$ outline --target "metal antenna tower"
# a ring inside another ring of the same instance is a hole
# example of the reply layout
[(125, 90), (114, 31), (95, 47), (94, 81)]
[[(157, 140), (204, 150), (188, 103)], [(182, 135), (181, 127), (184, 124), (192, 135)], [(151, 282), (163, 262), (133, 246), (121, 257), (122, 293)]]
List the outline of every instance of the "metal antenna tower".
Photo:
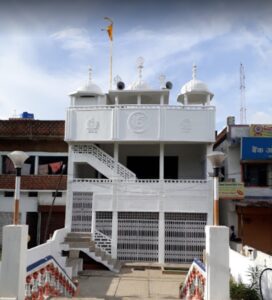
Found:
[(241, 62), (240, 67), (240, 124), (245, 124), (247, 123), (246, 114), (246, 107), (245, 90), (245, 73), (243, 64)]

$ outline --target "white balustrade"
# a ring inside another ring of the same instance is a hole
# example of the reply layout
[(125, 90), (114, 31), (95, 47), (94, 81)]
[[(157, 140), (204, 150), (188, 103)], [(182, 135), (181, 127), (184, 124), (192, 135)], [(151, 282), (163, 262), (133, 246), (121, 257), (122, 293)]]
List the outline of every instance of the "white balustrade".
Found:
[(200, 110), (215, 110), (214, 106), (193, 105), (187, 105), (189, 106), (183, 105), (157, 105), (149, 104), (151, 105), (146, 104), (140, 105), (128, 104), (124, 104), (122, 105), (103, 105), (77, 106), (73, 106), (69, 108), (68, 107), (68, 111), (91, 111), (102, 110), (123, 109), (131, 109), (144, 110), (151, 109), (170, 110)]

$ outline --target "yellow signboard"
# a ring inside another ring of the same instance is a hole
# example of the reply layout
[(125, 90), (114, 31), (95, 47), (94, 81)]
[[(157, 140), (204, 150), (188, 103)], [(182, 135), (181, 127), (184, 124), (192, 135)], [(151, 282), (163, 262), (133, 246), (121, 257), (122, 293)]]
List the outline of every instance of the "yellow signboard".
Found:
[(226, 199), (230, 200), (233, 199), (240, 200), (244, 199), (245, 195), (244, 187), (244, 183), (226, 182), (220, 182), (219, 185), (219, 198), (222, 199)]
[(262, 124), (255, 125), (257, 124), (253, 125), (250, 125), (250, 136), (255, 137), (272, 137), (272, 125)]

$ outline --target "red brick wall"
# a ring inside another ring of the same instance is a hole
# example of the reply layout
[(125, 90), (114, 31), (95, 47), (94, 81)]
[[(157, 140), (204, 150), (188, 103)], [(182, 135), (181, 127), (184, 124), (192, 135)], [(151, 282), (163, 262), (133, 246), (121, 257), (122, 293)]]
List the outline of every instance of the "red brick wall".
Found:
[(60, 152), (68, 152), (68, 146), (66, 142), (64, 142), (64, 133), (65, 121), (43, 121), (37, 120), (15, 119), (11, 120), (0, 120), (0, 151), (11, 151), (15, 150), (28, 151)]
[[(21, 179), (21, 189), (26, 190), (55, 190), (57, 186), (60, 179), (60, 175), (50, 175), (46, 176), (40, 175), (32, 175), (28, 176), (22, 176)], [(15, 175), (0, 175), (0, 189), (14, 189), (15, 185)], [(63, 175), (59, 186), (59, 190), (66, 190), (67, 188), (67, 176)]]
[(44, 138), (48, 139), (53, 138), (63, 139), (64, 135), (64, 131), (65, 121), (53, 121), (49, 120), (43, 121), (39, 120), (17, 119), (12, 119), (10, 120), (0, 120), (0, 138), (8, 137), (9, 139), (17, 137), (22, 137), (30, 139), (40, 138)]

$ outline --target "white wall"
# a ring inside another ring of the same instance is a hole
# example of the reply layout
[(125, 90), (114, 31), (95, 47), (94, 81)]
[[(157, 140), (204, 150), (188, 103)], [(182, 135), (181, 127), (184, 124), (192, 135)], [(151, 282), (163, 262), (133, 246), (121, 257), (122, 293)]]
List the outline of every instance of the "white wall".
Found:
[(215, 138), (214, 134), (215, 128), (215, 110), (211, 107), (186, 107), (176, 106), (172, 108), (156, 106), (142, 106), (111, 107), (109, 106), (94, 107), (90, 106), (85, 109), (72, 109), (68, 110), (66, 130), (66, 135), (65, 139), (71, 141), (108, 141), (112, 140), (123, 141), (177, 141), (200, 142), (214, 142)]
[(240, 182), (241, 180), (241, 175), (240, 156), (240, 143), (239, 145), (231, 147), (228, 147), (227, 152), (227, 157), (226, 161), (227, 169), (226, 176), (228, 179), (231, 178), (233, 178), (237, 181), (235, 182)]

